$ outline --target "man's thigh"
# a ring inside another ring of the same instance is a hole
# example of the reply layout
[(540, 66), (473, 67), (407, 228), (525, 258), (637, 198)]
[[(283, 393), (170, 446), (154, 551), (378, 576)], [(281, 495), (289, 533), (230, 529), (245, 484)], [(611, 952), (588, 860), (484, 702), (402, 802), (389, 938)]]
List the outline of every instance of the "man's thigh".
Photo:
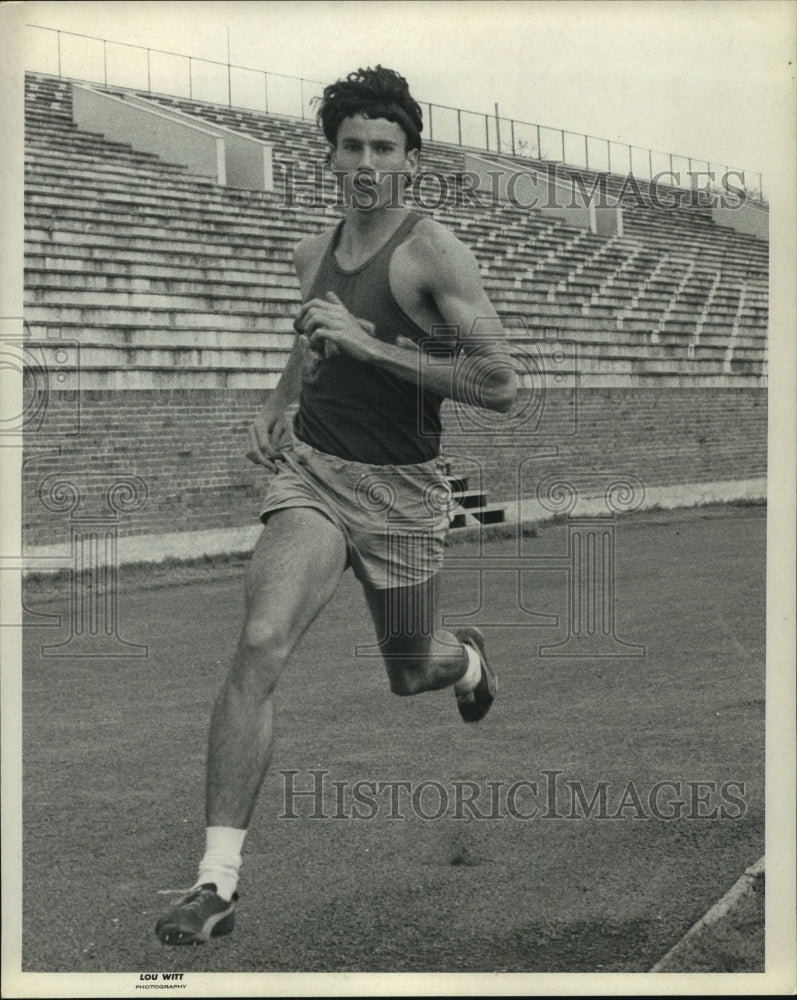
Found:
[(246, 581), (246, 623), (265, 623), (273, 630), (277, 630), (291, 648), (335, 592), (347, 564), (346, 542), (342, 531), (320, 511), (307, 507), (277, 509), (269, 514), (250, 560)]

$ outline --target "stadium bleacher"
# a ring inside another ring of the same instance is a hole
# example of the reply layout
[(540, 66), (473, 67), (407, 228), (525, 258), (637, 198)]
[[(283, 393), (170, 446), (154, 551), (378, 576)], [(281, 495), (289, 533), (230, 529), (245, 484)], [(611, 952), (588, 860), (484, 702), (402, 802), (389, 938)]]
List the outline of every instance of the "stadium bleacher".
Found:
[[(273, 145), (275, 190), (251, 191), (221, 186), (158, 158), (77, 128), (71, 116), (71, 82), (37, 72), (26, 75), (25, 320), (34, 337), (59, 336), (80, 345), (79, 371), (64, 367), (60, 389), (82, 392), (82, 416), (98, 441), (103, 435), (100, 399), (115, 392), (118, 407), (149, 394), (202, 393), (207, 415), (230, 409), (230, 392), (242, 392), (234, 411), (256, 410), (256, 399), (275, 385), (293, 341), (292, 321), (301, 300), (290, 260), (299, 238), (328, 226), (339, 217), (330, 180), (285, 199), (286, 171), (308, 182), (325, 151), (315, 123), (163, 95), (138, 93), (153, 102), (264, 140)], [(547, 388), (598, 394), (610, 409), (618, 391), (664, 393), (658, 412), (664, 425), (683, 409), (684, 394), (715, 390), (716, 424), (735, 434), (739, 423), (721, 410), (731, 404), (734, 413), (758, 411), (749, 432), (758, 444), (756, 458), (744, 459), (730, 443), (719, 448), (715, 462), (687, 456), (677, 469), (661, 461), (661, 483), (741, 481), (760, 475), (764, 456), (767, 324), (768, 243), (714, 223), (704, 206), (663, 209), (637, 203), (624, 205), (622, 235), (603, 236), (504, 202), (475, 205), (456, 195), (464, 161), (461, 148), (431, 141), (424, 146), (422, 169), (443, 179), (448, 196), (438, 205), (419, 182), (420, 209), (445, 224), (474, 251), (486, 289), (505, 325), (528, 393), (540, 364), (524, 368), (523, 357), (552, 339), (570, 344)], [(225, 487), (253, 495), (252, 473), (228, 461), (207, 514), (209, 527), (227, 525), (252, 513), (225, 509)], [(489, 479), (497, 459), (488, 439), (462, 446), (453, 420), (448, 426), (453, 474), (466, 483), (464, 456), (479, 458)], [(34, 545), (53, 544), (64, 536), (35, 502), (32, 481), (27, 491), (28, 536)], [(169, 442), (151, 428), (128, 448), (118, 442), (114, 449), (147, 472), (147, 453), (162, 455)], [(131, 531), (158, 534), (169, 519), (152, 505)], [(182, 531), (206, 525), (198, 500)], [(205, 453), (230, 455), (230, 441), (215, 440)], [(608, 176), (608, 189), (617, 195), (624, 178)], [(192, 484), (176, 494), (202, 490), (182, 464)], [(695, 436), (706, 412), (695, 406)], [(506, 489), (497, 478), (490, 483), (493, 497)], [(561, 447), (558, 461), (580, 461)], [(240, 434), (244, 419), (239, 415), (231, 422)], [(588, 184), (598, 175), (579, 172)], [(519, 434), (515, 447), (529, 450)], [(202, 435), (218, 433), (205, 424)], [(530, 162), (516, 157), (519, 170)], [(653, 464), (645, 475), (658, 477)]]

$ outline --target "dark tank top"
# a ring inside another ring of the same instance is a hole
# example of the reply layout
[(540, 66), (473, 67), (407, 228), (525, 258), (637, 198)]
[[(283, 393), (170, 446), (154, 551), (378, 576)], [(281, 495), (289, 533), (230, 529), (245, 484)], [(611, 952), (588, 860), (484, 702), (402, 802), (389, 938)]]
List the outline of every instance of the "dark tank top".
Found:
[[(358, 361), (342, 352), (320, 361), (311, 372), (305, 372), (294, 427), (297, 436), (318, 450), (349, 460), (370, 464), (418, 464), (439, 455), (441, 426), (440, 411), (442, 396), (420, 390), (416, 383), (396, 377), (373, 364)], [(422, 217), (411, 212), (384, 246), (357, 269), (343, 269), (334, 257), (343, 226), (341, 221), (325, 253), (307, 298), (323, 298), (328, 291), (335, 292), (353, 316), (373, 322), (377, 339), (391, 342), (399, 335), (418, 342), (428, 337), (428, 333), (414, 323), (395, 301), (389, 286), (389, 265), (394, 251), (408, 236)]]

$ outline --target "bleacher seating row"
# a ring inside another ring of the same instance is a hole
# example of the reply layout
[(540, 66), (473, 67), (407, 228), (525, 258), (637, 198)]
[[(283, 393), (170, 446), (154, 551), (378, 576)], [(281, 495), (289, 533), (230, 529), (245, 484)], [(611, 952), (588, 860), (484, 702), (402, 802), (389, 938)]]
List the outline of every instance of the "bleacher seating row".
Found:
[[(300, 238), (330, 225), (339, 216), (331, 180), (315, 193), (305, 187), (286, 205), (283, 178), (299, 161), (302, 179), (314, 177), (311, 165), (323, 161), (324, 144), (314, 123), (160, 95), (139, 95), (270, 142), (274, 149), (275, 191), (258, 192), (222, 187), (157, 158), (77, 129), (72, 120), (69, 82), (35, 73), (26, 77), (25, 314), (33, 331), (55, 327), (81, 344), (81, 386), (87, 388), (133, 388), (174, 385), (189, 388), (274, 386), (294, 339), (292, 321), (301, 299), (292, 268), (292, 249)], [(451, 228), (472, 250), (480, 264), (487, 292), (505, 322), (514, 350), (520, 355), (546, 330), (579, 344), (577, 374), (606, 385), (641, 384), (652, 378), (675, 384), (760, 385), (766, 373), (768, 244), (714, 224), (706, 210), (633, 205), (623, 210), (624, 234), (607, 238), (507, 204), (472, 205), (455, 196), (464, 161), (460, 148), (430, 142), (424, 147), (423, 166), (447, 179), (452, 196), (436, 208), (420, 208)], [(619, 192), (623, 178), (611, 177), (609, 189)]]

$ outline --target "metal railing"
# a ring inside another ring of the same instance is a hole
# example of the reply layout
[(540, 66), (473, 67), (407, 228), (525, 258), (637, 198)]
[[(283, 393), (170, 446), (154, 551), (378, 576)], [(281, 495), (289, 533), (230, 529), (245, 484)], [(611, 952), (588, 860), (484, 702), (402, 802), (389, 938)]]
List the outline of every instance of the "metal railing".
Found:
[[(36, 25), (26, 25), (38, 40), (26, 46), (26, 69), (37, 72), (197, 100), (303, 119), (313, 119), (312, 100), (321, 95), (325, 85), (320, 81), (273, 72)], [(428, 140), (489, 152), (542, 161), (554, 161), (583, 170), (621, 175), (683, 187), (706, 186), (718, 190), (743, 188), (748, 198), (764, 203), (763, 175), (722, 164), (566, 130), (428, 102), (419, 102), (426, 110), (425, 121)]]

